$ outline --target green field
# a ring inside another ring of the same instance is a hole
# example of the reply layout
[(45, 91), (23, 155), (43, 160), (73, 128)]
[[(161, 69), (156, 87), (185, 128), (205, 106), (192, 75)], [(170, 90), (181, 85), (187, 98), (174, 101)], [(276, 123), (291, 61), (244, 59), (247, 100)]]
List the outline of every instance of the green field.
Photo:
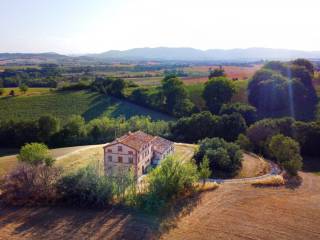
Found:
[(26, 93), (22, 93), (19, 89), (20, 88), (4, 88), (4, 93), (0, 98), (8, 96), (11, 90), (14, 90), (15, 94), (15, 96), (27, 96), (40, 95), (45, 93), (49, 93), (50, 91), (50, 89), (48, 88), (29, 88), (27, 92)]
[(0, 120), (18, 119), (19, 120), (33, 120), (38, 118), (43, 115), (48, 114), (58, 117), (64, 120), (68, 118), (69, 116), (74, 114), (81, 115), (88, 121), (98, 117), (106, 116), (111, 117), (116, 117), (123, 116), (127, 118), (137, 115), (149, 116), (155, 120), (173, 120), (170, 116), (118, 99), (111, 97), (107, 97), (97, 93), (86, 91), (71, 91), (67, 92), (48, 92), (44, 94), (28, 96), (6, 97), (0, 98)]
[[(187, 85), (185, 86), (187, 90), (192, 102), (199, 108), (203, 110), (204, 108), (205, 110), (205, 102), (202, 96), (202, 95), (204, 88), (204, 84), (202, 83), (195, 83), (197, 84), (193, 84)], [(247, 91), (246, 93), (247, 88), (248, 80), (239, 80), (235, 81), (236, 92), (230, 101), (235, 102), (239, 102), (246, 103), (248, 102), (247, 97)]]

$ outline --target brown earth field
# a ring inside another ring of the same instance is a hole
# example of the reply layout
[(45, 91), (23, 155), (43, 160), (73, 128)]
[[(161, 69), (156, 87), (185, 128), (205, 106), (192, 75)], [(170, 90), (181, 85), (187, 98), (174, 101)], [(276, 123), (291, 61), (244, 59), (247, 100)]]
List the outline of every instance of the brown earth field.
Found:
[(249, 184), (223, 184), (216, 190), (203, 193), (179, 204), (172, 216), (162, 219), (136, 213), (121, 209), (93, 210), (80, 209), (50, 208), (0, 208), (0, 239), (159, 239), (233, 239), (267, 240), (272, 239), (309, 240), (320, 239), (320, 177), (313, 174), (300, 172), (303, 180), (301, 184), (272, 188), (260, 188), (254, 187)]

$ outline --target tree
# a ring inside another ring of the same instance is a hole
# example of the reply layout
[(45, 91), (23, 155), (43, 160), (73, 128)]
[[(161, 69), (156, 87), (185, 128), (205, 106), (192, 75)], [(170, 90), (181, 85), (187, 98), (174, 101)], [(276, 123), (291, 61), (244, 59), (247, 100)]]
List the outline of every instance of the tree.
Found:
[(281, 134), (280, 134), (273, 136), (270, 142), (269, 146), (269, 150), (271, 154), (286, 171), (291, 175), (297, 175), (298, 169), (299, 171), (302, 167), (302, 158), (300, 154), (300, 147), (298, 142), (289, 137), (287, 137)]
[(171, 125), (171, 133), (173, 138), (178, 141), (193, 143), (205, 138), (208, 137), (218, 136), (219, 132), (219, 127), (220, 117), (212, 115), (209, 111), (204, 111), (198, 114), (194, 114), (190, 117), (180, 118), (175, 124)]
[(20, 84), (19, 88), (22, 93), (25, 94), (28, 90), (28, 86), (25, 84)]
[(244, 119), (241, 115), (237, 113), (232, 113), (234, 114), (226, 115), (222, 115), (219, 124), (219, 136), (227, 141), (235, 141), (240, 133), (245, 133), (247, 127), (246, 123)]
[(174, 76), (169, 75), (164, 78), (162, 82), (162, 92), (165, 98), (165, 109), (170, 113), (174, 113), (177, 117), (185, 116), (191, 113), (192, 110), (194, 105), (193, 104), (188, 98), (188, 94), (187, 91), (184, 86), (182, 81), (178, 78)]
[(225, 75), (225, 71), (220, 65), (220, 67), (213, 70), (210, 69), (208, 78), (210, 79), (218, 77), (223, 77), (227, 76)]
[(237, 144), (241, 147), (240, 148), (246, 151), (252, 151), (253, 149), (253, 145), (247, 136), (243, 134), (239, 134), (238, 139), (237, 137), (236, 144)]
[(20, 153), (18, 156), (19, 161), (29, 163), (27, 164), (34, 165), (39, 165), (44, 164), (48, 166), (51, 166), (54, 162), (54, 160), (50, 155), (48, 147), (44, 144), (40, 143), (29, 143), (31, 144), (27, 144), (21, 148)]
[(85, 127), (84, 129), (85, 123), (84, 118), (78, 115), (74, 115), (72, 116), (71, 116), (65, 125), (64, 128), (70, 137), (78, 137), (83, 135), (84, 133)]
[(217, 77), (219, 78), (214, 78), (209, 80), (205, 85), (205, 90), (204, 88), (203, 96), (206, 102), (206, 104), (208, 108), (211, 112), (216, 114), (219, 113), (221, 107), (224, 103), (228, 103), (231, 99), (233, 95), (235, 92), (235, 88), (234, 83), (230, 80), (224, 77)]
[(43, 116), (38, 119), (39, 135), (39, 137), (42, 141), (47, 142), (48, 142), (51, 136), (59, 131), (60, 127), (60, 123), (59, 119), (56, 118), (48, 115), (49, 116)]
[(248, 85), (248, 99), (250, 104), (257, 108), (260, 117), (273, 117), (290, 116), (299, 119), (310, 119), (314, 117), (315, 110), (318, 99), (317, 98), (316, 92), (312, 83), (314, 74), (313, 66), (310, 62), (306, 60), (299, 59), (290, 63), (273, 62), (269, 62), (260, 70), (255, 73)]
[(257, 117), (257, 113), (256, 108), (250, 105), (238, 102), (235, 103), (223, 104), (220, 110), (220, 115), (226, 114), (239, 113), (245, 120), (248, 126), (252, 124), (256, 121)]
[(199, 169), (199, 177), (203, 182), (204, 185), (206, 181), (206, 179), (208, 179), (210, 177), (212, 172), (209, 167), (209, 160), (207, 156), (205, 156), (200, 164)]
[(123, 92), (126, 85), (124, 80), (119, 78), (115, 80), (114, 80), (111, 85), (110, 89), (110, 93), (111, 95), (117, 97), (121, 97), (119, 98), (123, 97)]
[(202, 162), (205, 157), (207, 157), (209, 161), (209, 165), (210, 169), (216, 177), (227, 177), (234, 176), (241, 167), (242, 163), (242, 152), (239, 146), (233, 143), (229, 143), (224, 140), (220, 138), (207, 138), (199, 142), (199, 149), (195, 155), (195, 158), (198, 165)]

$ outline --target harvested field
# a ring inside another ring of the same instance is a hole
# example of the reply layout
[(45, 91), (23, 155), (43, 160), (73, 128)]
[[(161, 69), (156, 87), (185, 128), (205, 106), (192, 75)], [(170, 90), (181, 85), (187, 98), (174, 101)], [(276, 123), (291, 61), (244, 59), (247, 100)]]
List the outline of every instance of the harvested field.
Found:
[(284, 187), (274, 188), (256, 188), (250, 185), (243, 184), (231, 185), (222, 185), (217, 190), (203, 194), (199, 204), (189, 215), (184, 217), (177, 222), (176, 226), (163, 235), (161, 239), (181, 239), (185, 240), (192, 239), (248, 239), (252, 240), (256, 239), (265, 240), (272, 239), (285, 240), (283, 239), (293, 240), (320, 239), (320, 177), (307, 173), (301, 173), (303, 180), (302, 185), (295, 188), (288, 188)]
[(270, 240), (274, 239), (283, 240), (293, 240), (320, 239), (320, 177), (309, 173), (301, 173), (303, 181), (300, 186), (292, 187), (260, 188), (254, 187), (249, 184), (223, 184), (216, 190), (203, 193), (194, 203), (182, 217), (178, 217), (169, 225), (162, 222), (157, 218), (130, 212), (118, 209), (98, 210), (51, 208), (0, 208), (0, 239), (118, 239), (157, 239), (160, 231), (161, 239), (231, 239)]

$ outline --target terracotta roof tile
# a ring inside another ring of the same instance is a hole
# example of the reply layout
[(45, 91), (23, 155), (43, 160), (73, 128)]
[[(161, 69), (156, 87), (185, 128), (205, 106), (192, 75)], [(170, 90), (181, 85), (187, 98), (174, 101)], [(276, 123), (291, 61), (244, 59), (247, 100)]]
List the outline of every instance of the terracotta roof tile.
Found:
[(152, 142), (154, 151), (158, 152), (162, 154), (163, 153), (172, 145), (173, 145), (173, 142), (170, 141), (166, 139), (156, 136), (153, 140)]
[(137, 131), (133, 133), (130, 132), (127, 134), (116, 139), (112, 142), (106, 145), (105, 147), (116, 144), (117, 143), (121, 143), (130, 147), (136, 150), (140, 150), (143, 146), (151, 142), (155, 137), (151, 135), (145, 133), (141, 131)]

